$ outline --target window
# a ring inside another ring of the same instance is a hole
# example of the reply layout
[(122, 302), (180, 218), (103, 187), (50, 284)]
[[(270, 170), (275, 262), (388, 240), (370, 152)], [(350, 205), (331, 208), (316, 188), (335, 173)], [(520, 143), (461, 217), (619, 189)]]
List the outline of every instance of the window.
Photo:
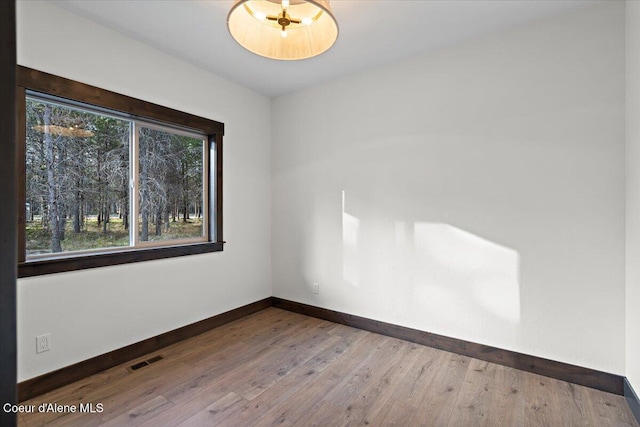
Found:
[(19, 218), (21, 235), (19, 273), (20, 277), (222, 250), (222, 124), (30, 69), (18, 67), (18, 150), (24, 160)]

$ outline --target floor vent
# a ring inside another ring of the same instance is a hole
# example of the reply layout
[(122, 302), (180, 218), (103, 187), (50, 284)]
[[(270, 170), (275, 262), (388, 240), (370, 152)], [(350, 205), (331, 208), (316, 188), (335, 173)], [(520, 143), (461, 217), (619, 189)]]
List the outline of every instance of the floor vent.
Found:
[(130, 370), (133, 371), (137, 370), (156, 362), (161, 360), (164, 358), (163, 357), (159, 355), (150, 359), (135, 364), (129, 367)]
[(159, 355), (147, 360), (146, 362), (149, 364), (150, 364), (154, 363), (163, 359), (163, 357)]

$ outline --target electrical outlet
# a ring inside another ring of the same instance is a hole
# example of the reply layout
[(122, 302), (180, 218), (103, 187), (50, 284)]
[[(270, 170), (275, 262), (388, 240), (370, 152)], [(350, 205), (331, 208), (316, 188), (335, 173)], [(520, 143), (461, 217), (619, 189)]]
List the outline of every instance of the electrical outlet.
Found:
[(50, 334), (45, 334), (36, 337), (36, 353), (41, 353), (50, 350), (51, 346), (51, 339)]
[(312, 290), (313, 294), (319, 294), (319, 283), (315, 282), (312, 285)]

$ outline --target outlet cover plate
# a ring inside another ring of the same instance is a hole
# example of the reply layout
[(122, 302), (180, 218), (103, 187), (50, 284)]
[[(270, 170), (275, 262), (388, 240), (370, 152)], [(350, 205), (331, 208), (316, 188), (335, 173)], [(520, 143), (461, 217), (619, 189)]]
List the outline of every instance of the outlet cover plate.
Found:
[(50, 334), (45, 334), (36, 337), (36, 353), (41, 353), (50, 350), (51, 346), (51, 339)]

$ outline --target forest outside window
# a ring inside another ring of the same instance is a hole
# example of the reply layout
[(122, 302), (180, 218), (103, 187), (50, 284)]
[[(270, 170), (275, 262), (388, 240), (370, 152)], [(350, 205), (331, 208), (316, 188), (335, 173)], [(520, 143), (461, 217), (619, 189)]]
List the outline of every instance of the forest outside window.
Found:
[[(19, 150), (25, 158), (20, 219), (22, 236), (19, 272), (21, 277), (222, 250), (221, 185), (222, 124), (158, 106), (19, 66), (18, 73), (18, 123), (25, 133), (18, 135)], [(95, 97), (96, 90), (101, 92), (96, 104), (87, 103), (88, 98)], [(114, 107), (126, 106), (126, 112)], [(71, 85), (70, 94), (63, 92)]]

